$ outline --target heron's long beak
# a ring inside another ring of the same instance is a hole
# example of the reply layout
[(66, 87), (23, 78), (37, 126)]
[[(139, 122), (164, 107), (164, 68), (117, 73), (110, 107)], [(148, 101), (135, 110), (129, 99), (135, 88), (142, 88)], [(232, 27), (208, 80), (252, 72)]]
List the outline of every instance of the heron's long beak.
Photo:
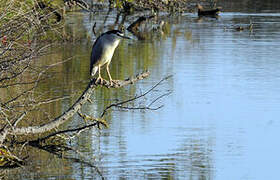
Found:
[(130, 37), (126, 36), (119, 36), (126, 39), (132, 39)]

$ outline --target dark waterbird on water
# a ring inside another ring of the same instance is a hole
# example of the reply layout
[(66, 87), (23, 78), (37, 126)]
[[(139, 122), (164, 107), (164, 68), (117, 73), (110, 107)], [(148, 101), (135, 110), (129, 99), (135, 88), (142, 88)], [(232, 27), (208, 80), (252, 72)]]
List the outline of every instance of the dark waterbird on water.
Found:
[(121, 39), (123, 38), (130, 39), (129, 37), (124, 36), (124, 33), (118, 30), (111, 30), (100, 35), (96, 40), (92, 48), (90, 64), (90, 74), (92, 78), (96, 73), (98, 70), (98, 77), (96, 81), (97, 82), (101, 81), (101, 84), (103, 80), (101, 76), (101, 67), (106, 64), (106, 68), (109, 78), (111, 86), (115, 82), (113, 81), (109, 71), (109, 66), (115, 50), (116, 48), (119, 44)]
[(199, 4), (197, 4), (198, 14), (198, 16), (208, 16), (212, 17), (211, 16), (213, 17), (218, 16), (221, 11), (221, 8), (219, 7), (211, 9), (205, 9)]

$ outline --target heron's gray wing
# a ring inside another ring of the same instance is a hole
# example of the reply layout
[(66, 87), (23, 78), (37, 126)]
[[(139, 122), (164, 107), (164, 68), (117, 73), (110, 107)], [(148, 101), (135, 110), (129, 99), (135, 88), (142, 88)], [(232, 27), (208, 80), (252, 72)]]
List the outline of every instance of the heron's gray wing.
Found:
[(94, 66), (98, 65), (99, 61), (100, 62), (103, 51), (103, 47), (99, 40), (100, 40), (100, 37), (98, 37), (95, 42), (92, 48), (90, 63), (90, 74), (91, 74), (94, 67)]

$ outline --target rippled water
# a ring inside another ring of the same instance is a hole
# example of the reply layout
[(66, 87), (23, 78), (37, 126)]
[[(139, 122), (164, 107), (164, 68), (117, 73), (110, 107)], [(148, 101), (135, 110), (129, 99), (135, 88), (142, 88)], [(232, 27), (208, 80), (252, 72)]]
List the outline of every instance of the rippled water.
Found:
[[(171, 90), (172, 94), (161, 101), (165, 106), (157, 111), (112, 112), (110, 119), (110, 128), (102, 131), (99, 137), (91, 137), (92, 149), (98, 154), (97, 163), (106, 178), (111, 179), (123, 178), (128, 179), (236, 179), (276, 179), (279, 145), (277, 141), (279, 134), (278, 110), (280, 99), (279, 93), (280, 88), (279, 83), (280, 78), (279, 27), (280, 14), (255, 14), (223, 13), (220, 19), (199, 19), (191, 14), (185, 14), (181, 17), (165, 19), (170, 25), (169, 34), (156, 41), (134, 42), (124, 42), (120, 48), (128, 55), (116, 54), (112, 68), (118, 66), (119, 59), (123, 58), (121, 66), (126, 67), (125, 63), (133, 63), (129, 67), (138, 72), (148, 67), (152, 74), (150, 78), (136, 85), (137, 89), (146, 89), (150, 87), (161, 78), (171, 73), (174, 77), (157, 90), (161, 92)], [(235, 30), (235, 26), (248, 26), (251, 21), (254, 25), (253, 31), (245, 30), (241, 32)], [(98, 98), (105, 98), (100, 91)], [(88, 110), (93, 109), (97, 105), (91, 105)], [(111, 98), (114, 98), (115, 93), (111, 93)], [(146, 67), (142, 61), (149, 63)], [(146, 46), (153, 50), (145, 50)], [(126, 71), (127, 67), (120, 70)], [(130, 71), (124, 73), (129, 75)], [(116, 72), (114, 76), (119, 76)]]
[[(278, 179), (278, 171), (280, 144), (278, 138), (280, 134), (279, 112), (280, 98), (280, 54), (279, 49), (280, 31), (280, 14), (274, 13), (258, 13), (254, 14), (236, 13), (222, 13), (220, 19), (205, 18), (199, 19), (193, 14), (184, 14), (179, 17), (164, 17), (163, 19), (167, 24), (163, 34), (157, 33), (153, 34), (151, 39), (140, 41), (135, 40), (123, 41), (116, 51), (111, 66), (113, 78), (123, 79), (148, 69), (151, 73), (150, 77), (131, 86), (116, 90), (112, 89), (98, 88), (92, 98), (95, 103), (84, 106), (83, 112), (98, 117), (107, 105), (117, 100), (125, 100), (147, 90), (161, 79), (169, 75), (174, 76), (162, 84), (145, 99), (134, 103), (135, 107), (148, 103), (161, 94), (173, 92), (156, 103), (155, 107), (165, 105), (157, 111), (147, 110), (138, 110), (126, 111), (115, 109), (106, 116), (109, 125), (108, 129), (99, 130), (93, 129), (83, 133), (80, 138), (73, 142), (74, 147), (85, 154), (85, 159), (95, 164), (105, 179), (233, 179)], [(91, 17), (86, 13), (74, 14), (75, 17), (79, 16), (80, 20), (69, 25), (75, 28), (79, 27), (80, 31), (88, 34), (89, 41), (85, 40), (62, 47), (63, 51), (59, 50), (59, 57), (65, 58), (75, 55), (74, 59), (59, 70), (58, 74), (63, 75), (63, 79), (54, 79), (51, 87), (64, 94), (80, 91), (86, 86), (89, 76), (89, 56), (94, 37), (91, 32), (91, 28), (95, 21), (100, 27), (104, 20)], [(37, 169), (29, 170), (29, 174), (22, 177), (73, 179), (102, 179), (95, 169), (88, 167), (84, 164), (53, 158), (47, 160), (48, 155), (40, 154), (41, 159), (37, 166), (44, 168), (42, 172)], [(59, 112), (65, 110), (75, 99), (66, 100), (59, 104)], [(254, 24), (253, 30), (235, 31), (238, 26), (249, 26), (250, 20)], [(105, 29), (115, 21), (114, 14), (108, 17)], [(82, 121), (76, 116), (69, 126), (75, 126)]]

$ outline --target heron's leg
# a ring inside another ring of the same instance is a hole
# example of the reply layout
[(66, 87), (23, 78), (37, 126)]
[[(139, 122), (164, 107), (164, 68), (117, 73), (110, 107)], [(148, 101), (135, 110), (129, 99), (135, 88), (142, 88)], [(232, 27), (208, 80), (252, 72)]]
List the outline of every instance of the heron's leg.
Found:
[(98, 79), (99, 79), (103, 78), (101, 76), (101, 67), (102, 66), (98, 65)]
[(100, 82), (101, 85), (103, 81), (103, 80), (101, 76), (101, 65), (98, 65), (98, 77), (96, 81), (97, 82), (101, 81)]
[(110, 84), (113, 85), (113, 81), (111, 75), (110, 74), (109, 67), (109, 63), (107, 63), (106, 68), (108, 76), (109, 76)]

